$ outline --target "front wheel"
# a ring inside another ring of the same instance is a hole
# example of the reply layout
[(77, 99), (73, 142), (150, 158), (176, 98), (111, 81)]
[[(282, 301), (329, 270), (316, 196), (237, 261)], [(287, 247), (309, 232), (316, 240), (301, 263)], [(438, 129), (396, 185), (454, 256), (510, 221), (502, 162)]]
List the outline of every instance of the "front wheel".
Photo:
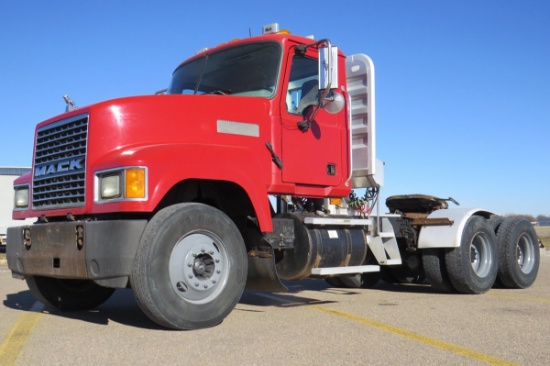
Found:
[(77, 280), (61, 279), (38, 276), (28, 276), (25, 278), (30, 291), (34, 297), (45, 305), (54, 308), (62, 310), (86, 310), (94, 308), (105, 302), (114, 293), (115, 289), (102, 287), (89, 280)]
[(484, 218), (477, 216), (472, 216), (466, 223), (462, 235), (460, 246), (447, 251), (445, 255), (445, 262), (450, 280), (454, 288), (461, 293), (479, 294), (488, 291), (493, 285), (496, 279), (498, 270), (498, 254), (497, 250), (496, 237), (492, 227)]
[(197, 203), (184, 203), (168, 207), (158, 212), (148, 224), (142, 237), (132, 272), (132, 284), (139, 306), (150, 319), (162, 326), (174, 329), (194, 329), (210, 327), (218, 324), (230, 313), (240, 299), (246, 283), (247, 271), (247, 260), (244, 242), (235, 224), (222, 212), (212, 207)]

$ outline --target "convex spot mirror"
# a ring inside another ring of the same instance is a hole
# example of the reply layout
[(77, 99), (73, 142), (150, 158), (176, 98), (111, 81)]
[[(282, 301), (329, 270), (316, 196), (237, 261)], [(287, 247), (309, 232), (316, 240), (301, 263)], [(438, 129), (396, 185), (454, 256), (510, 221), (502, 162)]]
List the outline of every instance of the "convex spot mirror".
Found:
[(323, 101), (323, 108), (331, 114), (336, 114), (340, 112), (344, 108), (345, 100), (343, 95), (337, 91), (331, 90), (328, 94)]

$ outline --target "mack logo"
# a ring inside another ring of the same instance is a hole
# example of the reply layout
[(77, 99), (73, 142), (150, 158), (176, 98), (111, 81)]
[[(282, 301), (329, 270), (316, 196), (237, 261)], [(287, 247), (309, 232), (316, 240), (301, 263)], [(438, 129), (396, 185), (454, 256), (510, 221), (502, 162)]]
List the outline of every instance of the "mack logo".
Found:
[(65, 160), (52, 164), (43, 165), (35, 168), (35, 172), (34, 173), (35, 177), (65, 172), (83, 170), (84, 158), (77, 158)]

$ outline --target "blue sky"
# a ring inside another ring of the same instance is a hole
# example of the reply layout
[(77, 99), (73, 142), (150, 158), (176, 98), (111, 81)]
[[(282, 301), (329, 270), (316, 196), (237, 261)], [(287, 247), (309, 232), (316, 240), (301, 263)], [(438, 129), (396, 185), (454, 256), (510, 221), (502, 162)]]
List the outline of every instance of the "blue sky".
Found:
[(275, 1), (128, 1), (124, 0), (68, 1), (3, 0), (0, 4), (0, 166), (31, 166), (34, 124), (65, 110), (62, 95), (68, 93), (80, 106), (120, 96), (149, 94), (167, 86), (172, 71), (180, 62), (200, 49), (261, 32), (262, 25), (274, 22), (296, 34), (328, 38), (346, 54), (367, 53), (375, 62), (377, 95), (377, 156), (385, 162), (385, 184), (382, 198), (395, 194), (422, 193), (454, 198), (467, 207), (480, 207), (500, 213), (550, 214), (550, 1), (472, 0), (450, 1), (437, 0)]

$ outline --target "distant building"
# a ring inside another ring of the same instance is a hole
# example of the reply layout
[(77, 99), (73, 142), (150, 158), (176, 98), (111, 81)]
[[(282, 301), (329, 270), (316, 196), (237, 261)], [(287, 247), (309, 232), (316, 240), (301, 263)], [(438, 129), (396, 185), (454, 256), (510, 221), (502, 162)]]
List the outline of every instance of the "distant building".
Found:
[(12, 213), (14, 201), (14, 196), (13, 183), (15, 179), (21, 175), (31, 171), (31, 168), (21, 167), (0, 167), (0, 242), (5, 246), (6, 231), (8, 227), (24, 225), (35, 221), (35, 219), (21, 220), (12, 220)]

